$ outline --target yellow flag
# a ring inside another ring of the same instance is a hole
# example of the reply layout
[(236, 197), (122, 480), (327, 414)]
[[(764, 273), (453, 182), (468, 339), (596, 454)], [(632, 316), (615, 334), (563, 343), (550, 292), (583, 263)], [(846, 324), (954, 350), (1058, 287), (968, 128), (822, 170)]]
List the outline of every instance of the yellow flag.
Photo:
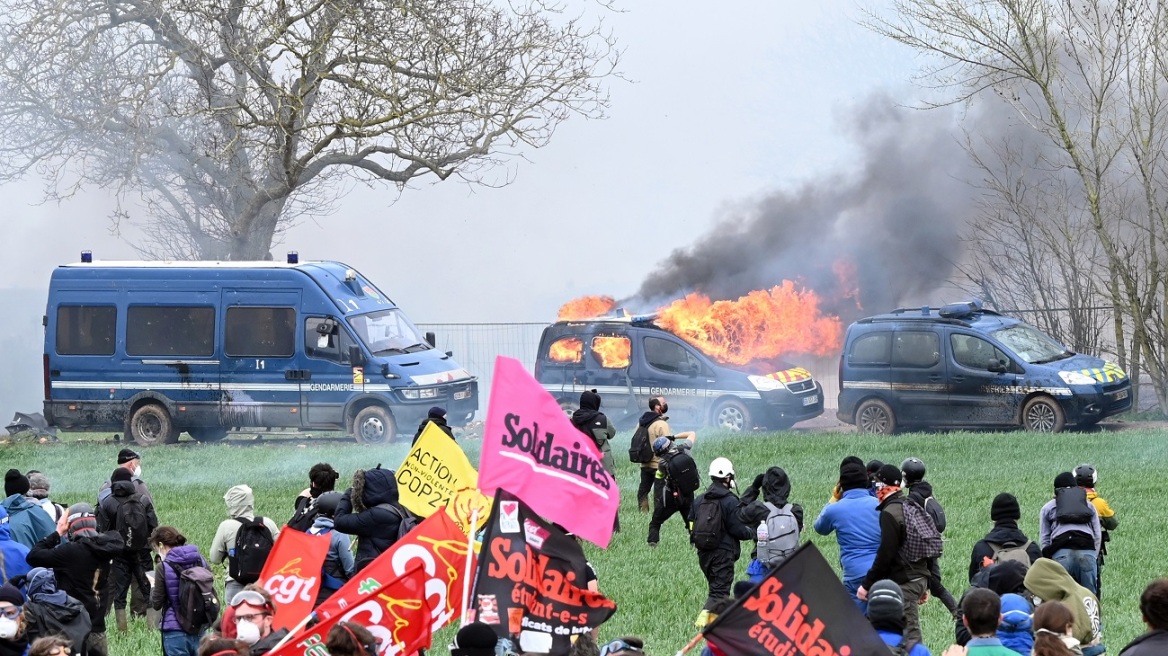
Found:
[(428, 517), (443, 507), (448, 507), (449, 513), (465, 532), (470, 533), (470, 519), (475, 509), (479, 510), (477, 525), (481, 526), (489, 516), (492, 499), (477, 491), (478, 474), (456, 442), (433, 423), (428, 423), (417, 442), (411, 449), (396, 473), (400, 503), (419, 517)]

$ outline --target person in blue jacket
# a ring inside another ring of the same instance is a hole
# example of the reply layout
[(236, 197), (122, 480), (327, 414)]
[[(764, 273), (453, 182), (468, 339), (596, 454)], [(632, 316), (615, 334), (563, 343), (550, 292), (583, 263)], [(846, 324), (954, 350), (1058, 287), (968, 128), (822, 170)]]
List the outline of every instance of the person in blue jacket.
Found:
[(838, 489), (839, 498), (826, 505), (814, 523), (813, 528), (819, 535), (828, 535), (835, 531), (840, 550), (840, 562), (843, 572), (843, 584), (859, 609), (864, 612), (867, 604), (857, 598), (857, 591), (864, 577), (872, 566), (881, 538), (877, 499), (868, 493), (869, 479), (865, 467), (858, 459), (850, 457), (841, 464)]
[(0, 584), (8, 583), (12, 579), (25, 575), (31, 568), (26, 561), (30, 548), (12, 539), (8, 519), (8, 512), (0, 506)]
[(334, 491), (321, 494), (316, 500), (316, 508), (317, 514), (312, 527), (306, 532), (310, 535), (328, 535), (330, 539), (330, 546), (322, 567), (322, 580), (316, 602), (318, 606), (344, 585), (352, 576), (355, 566), (355, 561), (350, 549), (350, 539), (348, 535), (334, 529), (334, 515), (343, 494)]
[(906, 626), (903, 594), (900, 585), (891, 580), (885, 579), (876, 582), (869, 591), (867, 615), (869, 621), (886, 645), (900, 648), (898, 651), (909, 656), (931, 656), (931, 652), (921, 643), (905, 639), (903, 635)]

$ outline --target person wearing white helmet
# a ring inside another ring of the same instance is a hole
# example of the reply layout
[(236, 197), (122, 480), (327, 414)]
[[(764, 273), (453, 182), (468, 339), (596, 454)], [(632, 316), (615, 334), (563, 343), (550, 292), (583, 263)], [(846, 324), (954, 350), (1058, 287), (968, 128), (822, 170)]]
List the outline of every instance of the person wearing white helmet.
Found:
[(711, 609), (721, 600), (729, 597), (735, 573), (735, 564), (741, 554), (740, 542), (754, 539), (754, 532), (739, 519), (738, 512), (740, 501), (733, 491), (736, 486), (733, 464), (728, 458), (718, 457), (711, 462), (709, 469), (710, 484), (706, 491), (695, 499), (690, 513), (691, 543), (697, 548), (699, 565), (708, 582), (708, 597), (697, 622), (702, 622)]
[(1074, 469), (1075, 483), (1086, 491), (1087, 500), (1091, 503), (1098, 513), (1102, 530), (1102, 543), (1098, 553), (1096, 583), (1096, 596), (1101, 598), (1101, 573), (1108, 550), (1107, 545), (1110, 541), (1110, 531), (1117, 529), (1119, 524), (1118, 516), (1116, 512), (1104, 498), (1099, 495), (1096, 487), (1098, 479), (1098, 472), (1091, 464), (1081, 464)]

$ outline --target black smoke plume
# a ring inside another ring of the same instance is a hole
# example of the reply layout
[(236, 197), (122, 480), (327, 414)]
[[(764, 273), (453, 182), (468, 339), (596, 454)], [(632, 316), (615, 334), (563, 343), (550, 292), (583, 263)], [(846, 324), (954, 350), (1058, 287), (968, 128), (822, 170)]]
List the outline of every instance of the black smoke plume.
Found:
[[(776, 192), (728, 211), (716, 226), (692, 245), (675, 251), (646, 278), (630, 305), (652, 306), (696, 290), (716, 299), (734, 298), (790, 279), (817, 291), (826, 310), (845, 318), (887, 311), (899, 304), (944, 301), (930, 296), (954, 271), (962, 253), (960, 233), (976, 214), (975, 189), (970, 183), (973, 171), (962, 145), (956, 112), (948, 110), (916, 110), (899, 107), (888, 97), (876, 97), (857, 109), (849, 124), (860, 153), (857, 171), (812, 182), (792, 192)], [(836, 268), (853, 268), (859, 298), (842, 284)]]

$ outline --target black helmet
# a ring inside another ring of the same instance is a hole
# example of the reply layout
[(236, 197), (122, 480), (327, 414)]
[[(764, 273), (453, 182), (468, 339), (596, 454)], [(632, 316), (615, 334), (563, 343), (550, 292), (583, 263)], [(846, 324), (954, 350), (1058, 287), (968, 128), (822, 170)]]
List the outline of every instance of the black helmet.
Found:
[(1094, 467), (1089, 464), (1081, 464), (1075, 468), (1074, 473), (1076, 484), (1082, 487), (1094, 487), (1097, 481), (1097, 472)]
[(342, 493), (336, 491), (323, 493), (317, 498), (315, 506), (319, 514), (328, 517), (333, 517), (340, 501), (342, 497)]
[(919, 458), (911, 457), (904, 460), (901, 465), (901, 470), (904, 477), (904, 482), (906, 485), (918, 482), (924, 479), (926, 472), (925, 464)]

